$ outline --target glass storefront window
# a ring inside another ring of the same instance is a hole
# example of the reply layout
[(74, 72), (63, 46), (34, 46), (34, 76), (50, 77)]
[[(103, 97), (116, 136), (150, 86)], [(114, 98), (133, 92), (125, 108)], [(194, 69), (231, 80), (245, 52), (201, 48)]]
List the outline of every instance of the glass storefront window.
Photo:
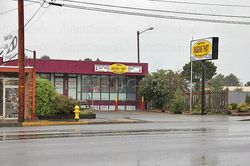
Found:
[(77, 91), (77, 82), (76, 78), (68, 78), (68, 96), (74, 99), (76, 99)]
[(101, 85), (100, 84), (101, 88), (101, 100), (109, 100), (109, 76), (101, 76), (100, 79), (100, 83)]
[(49, 74), (42, 73), (41, 75), (40, 73), (40, 78), (47, 79), (47, 80), (51, 80), (51, 75)]
[(134, 101), (136, 100), (136, 77), (129, 77), (128, 75), (127, 80), (127, 100)]
[(126, 76), (119, 76), (118, 86), (119, 92), (119, 100), (125, 101), (127, 97), (126, 98), (127, 81), (126, 83), (127, 79), (126, 81)]
[(100, 76), (93, 75), (92, 78), (92, 87), (93, 89), (92, 88), (93, 96), (93, 100), (100, 100)]
[(82, 99), (85, 100), (91, 100), (92, 98), (92, 87), (91, 89), (92, 85), (92, 76), (90, 75), (82, 75)]
[(92, 95), (91, 92), (87, 93), (83, 92), (82, 95), (82, 100), (91, 100), (92, 99)]
[(63, 78), (55, 78), (55, 89), (59, 94), (63, 94)]
[(115, 100), (116, 96), (117, 98), (118, 92), (118, 81), (119, 77), (117, 76), (111, 76), (110, 79), (110, 100)]

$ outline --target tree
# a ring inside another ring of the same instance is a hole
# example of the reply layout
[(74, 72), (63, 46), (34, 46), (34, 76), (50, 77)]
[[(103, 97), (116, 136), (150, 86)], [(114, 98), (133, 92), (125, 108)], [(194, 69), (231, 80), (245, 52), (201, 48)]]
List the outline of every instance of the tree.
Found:
[(209, 83), (208, 83), (211, 90), (212, 91), (219, 91), (223, 90), (224, 80), (224, 75), (220, 74), (217, 75), (210, 80)]
[[(196, 61), (194, 62), (193, 63), (193, 73), (192, 78), (193, 82), (195, 85), (195, 90), (199, 90), (200, 88), (201, 81), (202, 75), (202, 62), (200, 61)], [(205, 61), (205, 81), (207, 81), (211, 79), (216, 73), (217, 68), (214, 64), (213, 62), (209, 61)], [(190, 83), (191, 71), (191, 63), (189, 62), (183, 66), (183, 72), (182, 70), (181, 74), (185, 80), (189, 83)]]
[(140, 89), (141, 95), (143, 95), (146, 101), (147, 100), (151, 100), (154, 102), (154, 106), (157, 108), (161, 109), (165, 106), (169, 107), (174, 94), (177, 89), (179, 88), (182, 90), (186, 89), (185, 88), (185, 83), (183, 79), (179, 73), (178, 72), (174, 72), (170, 70), (164, 70), (162, 69), (157, 71), (150, 74), (143, 78), (143, 79), (140, 83)]
[(41, 59), (48, 60), (51, 58), (47, 55), (43, 55), (42, 57), (41, 55)]
[(246, 86), (250, 86), (250, 81), (249, 81), (244, 85)]
[(224, 86), (239, 86), (240, 85), (240, 81), (239, 80), (234, 74), (230, 74), (230, 75), (224, 77)]

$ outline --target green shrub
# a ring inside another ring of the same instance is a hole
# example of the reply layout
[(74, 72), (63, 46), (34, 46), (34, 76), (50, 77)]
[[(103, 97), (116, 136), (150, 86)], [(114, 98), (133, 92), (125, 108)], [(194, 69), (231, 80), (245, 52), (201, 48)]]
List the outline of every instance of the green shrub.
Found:
[(239, 112), (247, 112), (248, 111), (250, 107), (248, 106), (250, 105), (245, 102), (242, 102), (238, 104), (237, 108)]
[(233, 108), (231, 104), (228, 105), (228, 110), (233, 110)]
[(52, 114), (63, 115), (68, 115), (73, 114), (74, 109), (75, 105), (79, 105), (79, 103), (77, 101), (60, 94), (57, 94), (55, 99), (54, 108), (52, 112)]
[(247, 94), (245, 98), (245, 102), (249, 104), (250, 104), (250, 96)]
[(236, 103), (232, 103), (228, 105), (228, 110), (233, 110), (237, 109), (237, 104)]
[(236, 103), (231, 103), (230, 105), (232, 106), (232, 110), (233, 110), (237, 109), (237, 105), (239, 104)]
[(91, 109), (88, 109), (81, 111), (80, 114), (93, 114), (93, 111)]
[(201, 105), (202, 104), (199, 103), (195, 104), (193, 110), (192, 108), (192, 112), (201, 113)]
[(49, 81), (45, 79), (37, 78), (36, 81), (36, 114), (37, 116), (41, 116), (49, 114), (51, 114), (52, 110), (53, 110), (56, 97), (56, 92), (53, 86)]
[(183, 112), (185, 108), (185, 99), (181, 90), (179, 89), (178, 88), (174, 94), (174, 96), (170, 106), (170, 111), (176, 114), (179, 114)]

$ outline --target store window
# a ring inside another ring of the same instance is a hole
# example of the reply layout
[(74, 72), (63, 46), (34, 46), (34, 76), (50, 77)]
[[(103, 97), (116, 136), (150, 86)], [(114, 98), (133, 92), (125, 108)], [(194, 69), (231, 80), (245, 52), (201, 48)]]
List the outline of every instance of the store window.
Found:
[(82, 75), (82, 100), (91, 100), (92, 98), (92, 87), (91, 89), (92, 85), (92, 76), (88, 75)]
[(132, 77), (128, 76), (127, 79), (127, 100), (134, 101), (136, 100), (136, 77)]
[(101, 85), (100, 84), (101, 88), (101, 100), (109, 100), (109, 76), (101, 76), (100, 79), (100, 83)]
[(77, 91), (77, 79), (75, 78), (68, 78), (68, 96), (74, 99), (76, 99)]
[(38, 77), (49, 80), (50, 82), (51, 78), (51, 75), (50, 74), (42, 73), (38, 75), (40, 76)]
[(63, 94), (63, 78), (55, 78), (55, 89), (59, 94)]
[(119, 76), (118, 86), (119, 92), (119, 98), (118, 96), (119, 100), (124, 101), (125, 101), (127, 97), (126, 96), (126, 88), (127, 90), (126, 86), (127, 87), (126, 83), (127, 85), (126, 76)]
[(118, 81), (119, 77), (117, 76), (111, 76), (110, 79), (110, 100), (115, 100), (116, 96), (117, 98), (118, 92)]
[(92, 77), (92, 84), (93, 92), (92, 90), (93, 94), (93, 100), (100, 100), (100, 76), (94, 75)]

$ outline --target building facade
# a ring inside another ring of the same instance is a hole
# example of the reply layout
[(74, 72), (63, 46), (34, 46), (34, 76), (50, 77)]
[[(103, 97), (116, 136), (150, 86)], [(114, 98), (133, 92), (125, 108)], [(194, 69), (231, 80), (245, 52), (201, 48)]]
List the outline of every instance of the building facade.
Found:
[[(117, 97), (118, 101), (118, 110), (131, 110), (140, 109), (141, 105), (141, 97), (138, 90), (140, 81), (148, 72), (148, 63), (135, 63), (113, 62), (91, 61), (83, 61), (63, 60), (47, 59), (49, 60), (41, 59), (36, 59), (36, 70), (37, 76), (47, 79), (52, 82), (57, 92), (66, 96), (79, 100), (86, 101), (89, 105), (95, 109), (100, 110), (114, 110), (114, 102)], [(27, 58), (26, 62), (26, 66), (33, 66), (33, 60)], [(6, 65), (16, 65), (17, 61), (11, 61)]]

